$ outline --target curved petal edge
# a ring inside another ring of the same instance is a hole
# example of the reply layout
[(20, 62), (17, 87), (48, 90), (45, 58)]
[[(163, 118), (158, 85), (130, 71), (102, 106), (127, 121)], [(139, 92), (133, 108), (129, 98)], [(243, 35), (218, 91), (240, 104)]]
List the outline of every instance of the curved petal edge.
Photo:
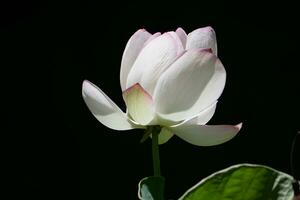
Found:
[(134, 33), (131, 37), (127, 43), (122, 57), (120, 73), (120, 82), (122, 90), (123, 92), (126, 88), (127, 77), (136, 59), (140, 52), (143, 48), (147, 40), (152, 37), (152, 35), (144, 29), (140, 29)]
[(174, 126), (171, 129), (174, 133), (176, 135), (182, 139), (194, 145), (201, 146), (212, 146), (221, 144), (226, 142), (230, 140), (234, 137), (235, 137), (242, 127), (242, 123), (239, 124), (234, 126), (235, 125), (204, 125), (188, 124), (184, 125)]
[(123, 92), (123, 97), (127, 106), (128, 111), (129, 115), (133, 118), (133, 120), (139, 123), (139, 124), (146, 125), (150, 124), (154, 119), (155, 117), (155, 111), (153, 105), (153, 101), (151, 95), (138, 83), (137, 83)]
[(136, 128), (139, 128), (139, 126), (130, 120), (127, 116), (102, 90), (90, 82), (86, 80), (84, 80), (82, 86), (82, 95), (85, 102), (87, 106), (92, 113), (99, 122), (108, 127), (115, 130), (128, 130)]

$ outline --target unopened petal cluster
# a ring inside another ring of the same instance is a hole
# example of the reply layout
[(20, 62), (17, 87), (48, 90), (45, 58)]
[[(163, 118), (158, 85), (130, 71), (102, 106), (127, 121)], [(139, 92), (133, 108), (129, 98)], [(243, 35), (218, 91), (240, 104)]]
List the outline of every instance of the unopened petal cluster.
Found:
[(125, 113), (100, 89), (88, 81), (84, 81), (82, 91), (83, 97), (88, 107), (95, 117), (103, 124), (111, 129), (120, 130), (127, 130), (137, 128), (146, 128), (149, 126), (158, 125), (162, 128), (159, 137), (160, 144), (167, 142), (174, 135), (192, 144), (200, 146), (208, 146), (221, 144), (231, 139), (239, 132), (242, 124), (234, 125), (205, 125), (213, 116), (216, 109), (217, 102), (224, 89), (226, 78), (226, 72), (223, 65), (217, 56), (217, 45), (215, 31), (210, 27), (203, 27), (195, 30), (188, 34), (181, 28), (171, 32), (151, 34), (144, 29), (140, 29), (132, 35), (127, 44), (124, 51), (121, 64), (120, 76), (120, 80), (123, 97), (127, 107), (127, 112)]

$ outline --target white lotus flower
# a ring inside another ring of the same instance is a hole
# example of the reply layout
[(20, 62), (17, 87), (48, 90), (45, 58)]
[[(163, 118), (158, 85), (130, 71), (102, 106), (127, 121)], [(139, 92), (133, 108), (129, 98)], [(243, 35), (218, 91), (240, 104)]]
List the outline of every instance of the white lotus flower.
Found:
[(225, 142), (231, 139), (241, 130), (242, 123), (235, 126), (229, 125), (205, 125), (212, 117), (216, 109), (217, 101), (225, 87), (226, 73), (221, 61), (217, 58), (217, 44), (214, 30), (210, 27), (206, 27), (197, 29), (187, 35), (183, 29), (179, 28), (174, 32), (160, 33), (156, 33), (152, 35), (143, 29), (136, 31), (129, 40), (124, 51), (121, 64), (120, 79), (124, 99), (127, 106), (127, 112), (125, 113), (100, 89), (88, 81), (83, 81), (82, 93), (85, 101), (88, 107), (95, 117), (103, 124), (111, 129), (120, 130), (126, 130), (138, 128), (146, 128), (153, 125), (158, 125), (162, 128), (159, 137), (159, 143), (162, 144), (169, 140), (174, 134), (184, 140), (194, 145), (205, 146), (217, 145)]

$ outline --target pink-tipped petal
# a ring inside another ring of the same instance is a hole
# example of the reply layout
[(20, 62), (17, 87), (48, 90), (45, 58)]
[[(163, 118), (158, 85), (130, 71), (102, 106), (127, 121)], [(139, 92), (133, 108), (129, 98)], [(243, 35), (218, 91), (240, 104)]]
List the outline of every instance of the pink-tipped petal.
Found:
[(147, 45), (156, 38), (160, 36), (161, 34), (162, 33), (158, 32), (154, 34), (150, 37), (149, 37), (147, 41), (145, 42), (144, 47)]
[(166, 33), (154, 39), (147, 45), (143, 48), (136, 60), (128, 76), (127, 83), (127, 88), (130, 87), (136, 83), (140, 83), (143, 88), (150, 94), (152, 95), (157, 80), (160, 76), (174, 61), (183, 50), (182, 44), (181, 44), (180, 40), (177, 35), (173, 32), (174, 33)]
[(215, 32), (212, 27), (209, 26), (207, 27), (197, 29), (192, 32), (188, 34), (187, 39), (186, 45), (186, 49), (199, 48), (211, 48), (214, 54), (217, 55), (217, 45), (216, 36)]
[(127, 115), (121, 111), (121, 110), (109, 97), (105, 95), (103, 91), (89, 81), (84, 81), (82, 87), (82, 95), (85, 102), (89, 109), (98, 121), (99, 121), (104, 125), (112, 129), (117, 130), (127, 130), (135, 128), (137, 128), (137, 126), (127, 118)]
[(168, 68), (168, 69), (159, 79), (155, 89), (154, 96), (153, 94), (156, 110), (160, 117), (169, 120), (177, 122), (184, 120), (190, 119), (200, 113), (215, 102), (221, 94), (225, 86), (226, 74), (225, 70), (222, 64), (215, 55), (204, 49), (190, 49)]
[(176, 33), (180, 39), (184, 48), (186, 47), (187, 35), (185, 31), (181, 28), (179, 28), (181, 27), (177, 28)]
[(242, 123), (239, 124), (235, 126), (229, 125), (213, 125), (209, 126), (205, 125), (188, 124), (177, 126), (170, 128), (174, 133), (176, 135), (187, 142), (188, 142), (194, 145), (201, 146), (209, 146), (218, 145), (226, 142), (232, 139), (240, 130), (242, 126)]
[(126, 86), (127, 78), (128, 74), (141, 50), (144, 46), (145, 43), (152, 35), (149, 33), (144, 29), (140, 29), (132, 35), (127, 44), (123, 53), (121, 65), (120, 78), (120, 80), (122, 91), (126, 90)]
[(128, 110), (129, 115), (138, 123), (143, 125), (147, 125), (151, 123), (154, 119), (155, 115), (152, 98), (150, 94), (147, 93), (141, 85), (137, 83), (123, 92), (123, 96)]

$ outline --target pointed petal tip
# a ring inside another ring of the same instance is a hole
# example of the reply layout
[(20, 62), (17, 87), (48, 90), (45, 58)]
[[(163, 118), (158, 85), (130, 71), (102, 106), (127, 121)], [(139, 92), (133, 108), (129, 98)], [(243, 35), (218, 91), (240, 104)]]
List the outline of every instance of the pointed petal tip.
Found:
[(84, 85), (89, 82), (87, 79), (84, 79), (82, 83), (82, 85)]
[(176, 32), (176, 33), (180, 39), (182, 44), (185, 50), (186, 45), (187, 35), (183, 28), (179, 27), (178, 27), (175, 32)]
[(91, 82), (86, 79), (84, 79), (82, 83), (83, 86), (90, 83)]
[(210, 26), (206, 26), (198, 29), (209, 32), (214, 32), (214, 31), (213, 27), (209, 25)]
[(84, 96), (89, 95), (95, 93), (95, 88), (97, 88), (97, 86), (93, 84), (93, 83), (88, 80), (85, 79), (82, 83), (82, 95)]
[(124, 92), (128, 92), (133, 89), (136, 88), (142, 88), (142, 86), (138, 83), (136, 83), (126, 89)]
[(202, 32), (206, 33), (205, 32), (209, 33), (210, 32), (214, 33), (215, 32), (212, 26), (209, 25), (209, 26), (202, 27), (195, 29), (191, 32), (187, 35), (189, 35), (193, 34), (195, 32), (201, 32), (204, 33)]
[(181, 31), (185, 32), (183, 28), (181, 27), (179, 27), (175, 30), (177, 31)]
[(242, 121), (241, 123), (240, 123), (236, 125), (235, 126), (236, 129), (237, 127), (238, 131), (241, 130), (241, 129), (243, 125)]
[(206, 28), (208, 30), (213, 30), (212, 26), (208, 25), (210, 26), (203, 27)]
[(161, 35), (161, 32), (156, 32), (151, 36), (153, 36), (157, 37)]
[(85, 79), (82, 83), (82, 95), (85, 95), (86, 92), (88, 92), (89, 86), (93, 85), (91, 82)]
[(85, 87), (91, 85), (91, 86), (95, 86), (92, 82), (86, 79), (84, 79), (82, 83), (82, 86)]
[(138, 29), (137, 33), (138, 31), (145, 32), (149, 32), (144, 28), (139, 28), (141, 29)]
[(147, 30), (146, 28), (141, 28), (136, 31), (135, 32), (133, 35), (138, 34), (146, 33), (150, 34)]
[(144, 94), (151, 99), (152, 99), (152, 96), (142, 87), (140, 83), (135, 83), (135, 84), (131, 86), (124, 91), (123, 92), (124, 95), (126, 95), (132, 91), (132, 90), (136, 89), (140, 91)]

